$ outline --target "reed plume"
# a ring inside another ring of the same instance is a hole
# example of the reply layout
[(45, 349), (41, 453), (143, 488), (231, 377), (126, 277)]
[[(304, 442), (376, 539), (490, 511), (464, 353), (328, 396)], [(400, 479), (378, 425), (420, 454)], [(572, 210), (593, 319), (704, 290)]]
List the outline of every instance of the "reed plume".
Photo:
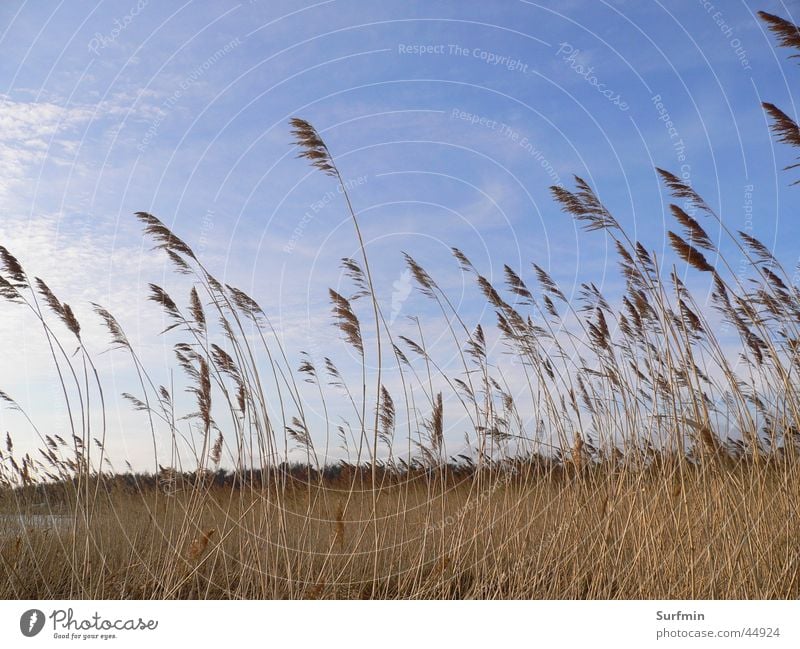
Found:
[[(763, 21), (767, 23), (768, 27), (778, 38), (780, 46), (800, 49), (800, 27), (787, 20), (780, 17), (763, 11), (759, 11), (758, 15)], [(789, 58), (798, 58), (800, 55), (794, 54)]]

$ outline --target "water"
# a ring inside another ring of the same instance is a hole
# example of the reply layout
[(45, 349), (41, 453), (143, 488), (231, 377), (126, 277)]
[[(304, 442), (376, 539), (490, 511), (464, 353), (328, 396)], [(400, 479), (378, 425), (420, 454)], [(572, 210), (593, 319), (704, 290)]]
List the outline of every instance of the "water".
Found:
[(27, 530), (35, 530), (39, 531), (47, 529), (58, 530), (65, 530), (70, 528), (73, 519), (69, 516), (49, 513), (41, 514), (27, 514), (18, 513), (14, 514), (0, 514), (0, 533), (15, 533)]

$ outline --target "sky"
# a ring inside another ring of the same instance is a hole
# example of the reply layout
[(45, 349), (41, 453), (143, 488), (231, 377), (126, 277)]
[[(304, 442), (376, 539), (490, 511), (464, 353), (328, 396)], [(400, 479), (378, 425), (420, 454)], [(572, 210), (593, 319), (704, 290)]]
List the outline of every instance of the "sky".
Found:
[[(423, 314), (434, 347), (443, 337), (443, 323), (412, 290), (401, 252), (409, 252), (439, 281), (468, 320), (476, 323), (488, 314), (469, 279), (458, 272), (449, 248), (461, 248), (486, 277), (500, 279), (504, 263), (530, 278), (532, 261), (547, 269), (570, 296), (587, 280), (612, 293), (621, 286), (608, 239), (580, 231), (551, 198), (550, 185), (572, 186), (574, 174), (586, 179), (627, 230), (668, 260), (669, 199), (654, 169), (666, 168), (690, 183), (734, 230), (744, 230), (763, 240), (790, 268), (798, 262), (798, 197), (785, 170), (794, 153), (773, 140), (760, 102), (771, 101), (796, 118), (793, 92), (800, 71), (755, 15), (761, 9), (800, 23), (800, 3), (784, 1), (501, 1), (370, 2), (359, 0), (154, 3), (150, 0), (0, 3), (0, 166), (0, 242), (76, 310), (113, 396), (130, 386), (132, 371), (128, 359), (111, 353), (90, 303), (101, 303), (116, 315), (157, 378), (170, 382), (171, 340), (158, 336), (164, 317), (146, 298), (148, 283), (174, 283), (163, 256), (144, 238), (134, 212), (151, 211), (188, 243), (219, 278), (248, 292), (262, 304), (295, 363), (298, 351), (355, 362), (333, 327), (327, 289), (348, 290), (338, 261), (360, 254), (349, 214), (335, 182), (296, 157), (288, 120), (298, 116), (314, 124), (334, 155), (360, 221), (382, 306), (397, 331), (409, 326), (408, 315)], [(0, 310), (0, 389), (17, 399), (45, 431), (64, 430), (65, 414), (40, 328), (20, 308), (4, 304)], [(141, 415), (110, 398), (109, 412), (115, 457), (148, 462)], [(0, 427), (35, 445), (35, 436), (19, 414), (0, 408)]]

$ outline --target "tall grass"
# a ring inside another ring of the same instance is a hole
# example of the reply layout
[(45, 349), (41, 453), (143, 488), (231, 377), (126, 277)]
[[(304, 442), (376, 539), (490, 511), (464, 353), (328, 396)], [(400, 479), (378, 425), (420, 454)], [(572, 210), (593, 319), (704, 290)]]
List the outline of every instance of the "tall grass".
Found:
[[(103, 381), (73, 310), (9, 251), (0, 246), (0, 295), (15, 308), (28, 309), (40, 326), (70, 421), (68, 437), (41, 430), (13, 396), (0, 391), (2, 403), (20, 412), (42, 443), (37, 456), (17, 453), (10, 433), (0, 459), (0, 596), (20, 598), (65, 597), (305, 597), (786, 598), (800, 595), (797, 573), (800, 422), (800, 291), (767, 246), (747, 233), (735, 231), (692, 187), (665, 169), (656, 170), (675, 202), (669, 207), (675, 224), (667, 235), (675, 260), (659, 259), (644, 242), (634, 240), (585, 181), (576, 176), (573, 188), (552, 187), (553, 199), (586, 230), (611, 239), (625, 290), (610, 297), (588, 282), (571, 301), (543, 267), (504, 268), (503, 282), (492, 282), (459, 249), (453, 249), (453, 270), (470, 276), (495, 318), (494, 325), (467, 322), (432, 274), (408, 254), (405, 258), (412, 279), (446, 325), (446, 334), (457, 350), (455, 366), (427, 345), (423, 318), (414, 335), (395, 335), (381, 311), (356, 210), (344, 190), (362, 258), (342, 260), (354, 294), (329, 290), (333, 320), (358, 361), (360, 384), (353, 389), (331, 357), (318, 367), (311, 355), (285, 350), (267, 312), (247, 293), (219, 281), (186, 243), (151, 213), (137, 213), (145, 233), (192, 285), (184, 302), (151, 283), (148, 297), (162, 309), (174, 342), (174, 359), (195, 404), (182, 415), (175, 386), (157, 385), (114, 314), (94, 304), (114, 349), (127, 355), (138, 382), (138, 393), (121, 395), (143, 414), (153, 447), (153, 474), (116, 471), (106, 453), (108, 429)], [(332, 154), (313, 125), (296, 118), (291, 123), (300, 156), (345, 188)], [(778, 139), (800, 147), (800, 128), (773, 104), (764, 104)], [(446, 432), (455, 407), (470, 428), (461, 453), (448, 452)], [(798, 48), (797, 27), (777, 17), (761, 14), (783, 45)], [(513, 378), (496, 361), (495, 337), (515, 361)], [(360, 317), (362, 297), (369, 301), (374, 352)], [(335, 462), (330, 448), (333, 426), (348, 456)], [(722, 251), (734, 248), (746, 263), (735, 271)], [(691, 288), (703, 280), (712, 288), (708, 301), (698, 299)], [(352, 405), (352, 419), (336, 424), (330, 413)], [(308, 414), (312, 408), (324, 412), (323, 432)], [(305, 462), (289, 462), (295, 448), (303, 450)], [(169, 457), (159, 454), (159, 440), (169, 440)], [(708, 233), (709, 223), (723, 238), (716, 242)], [(366, 368), (373, 352), (374, 385)], [(386, 378), (392, 369), (394, 395)]]

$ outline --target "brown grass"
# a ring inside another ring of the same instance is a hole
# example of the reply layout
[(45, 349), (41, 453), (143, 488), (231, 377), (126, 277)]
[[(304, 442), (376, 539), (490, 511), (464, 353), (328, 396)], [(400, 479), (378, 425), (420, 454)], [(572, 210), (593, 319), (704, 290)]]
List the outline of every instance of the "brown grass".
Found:
[[(20, 599), (68, 598), (797, 598), (800, 594), (798, 509), (800, 432), (800, 291), (770, 250), (750, 233), (734, 233), (695, 190), (669, 171), (657, 170), (675, 202), (669, 209), (685, 236), (667, 231), (674, 257), (663, 261), (626, 231), (585, 180), (576, 177), (574, 189), (551, 188), (557, 204), (588, 231), (599, 232), (613, 242), (625, 288), (611, 297), (587, 282), (570, 301), (549, 272), (534, 263), (527, 272), (504, 266), (503, 283), (492, 282), (457, 248), (452, 253), (495, 319), (468, 323), (430, 273), (408, 254), (404, 261), (428, 305), (445, 325), (455, 353), (443, 361), (426, 343), (427, 325), (421, 317), (400, 336), (387, 325), (374, 288), (356, 211), (343, 191), (363, 259), (344, 259), (343, 270), (355, 290), (352, 297), (329, 291), (336, 326), (358, 361), (348, 374), (326, 355), (316, 366), (311, 354), (285, 351), (266, 311), (251, 296), (218, 280), (188, 246), (152, 214), (136, 213), (145, 230), (187, 285), (188, 305), (153, 283), (148, 297), (163, 310), (174, 345), (177, 386), (156, 385), (117, 319), (101, 305), (93, 305), (117, 351), (127, 356), (137, 380), (137, 392), (122, 395), (142, 416), (152, 444), (152, 474), (120, 473), (106, 454), (108, 427), (104, 384), (74, 311), (0, 245), (0, 298), (37, 319), (70, 422), (67, 432), (46, 432), (13, 396), (0, 390), (0, 405), (16, 412), (42, 444), (35, 452), (18, 449), (9, 433), (0, 454), (0, 597)], [(341, 175), (325, 142), (311, 125), (297, 118), (291, 122), (301, 157), (341, 184)], [(800, 147), (796, 122), (769, 103), (775, 136)], [(763, 15), (784, 46), (799, 46), (795, 25)], [(364, 310), (375, 326), (374, 340), (366, 339), (361, 323)], [(336, 434), (346, 457), (337, 461), (328, 450)], [(455, 455), (446, 445), (466, 428), (465, 440)], [(514, 377), (505, 375), (500, 356), (516, 360)], [(331, 399), (352, 414), (334, 422)], [(305, 418), (310, 409), (326, 414), (321, 427)], [(306, 462), (289, 467), (290, 451), (300, 449)], [(698, 299), (689, 287), (704, 283), (711, 293)], [(735, 272), (725, 259), (732, 251), (742, 259)], [(188, 413), (179, 404), (178, 391), (192, 397)]]
[[(318, 486), (287, 491), (278, 499), (216, 487), (207, 494), (206, 503), (187, 520), (191, 496), (157, 497), (153, 494), (111, 493), (96, 513), (92, 529), (22, 528), (6, 522), (0, 532), (0, 596), (11, 599), (72, 598), (613, 598), (788, 598), (800, 597), (797, 567), (800, 557), (800, 531), (796, 525), (800, 484), (795, 464), (713, 463), (691, 468), (665, 464), (638, 471), (595, 466), (576, 473), (548, 472), (489, 483), (477, 494), (471, 480), (438, 489), (421, 480), (384, 489), (377, 514), (380, 544), (375, 575), (371, 496), (368, 491), (352, 495), (346, 513), (332, 498), (348, 495)], [(74, 561), (92, 566), (86, 579), (75, 576)], [(187, 548), (184, 537), (188, 525), (202, 530)]]

